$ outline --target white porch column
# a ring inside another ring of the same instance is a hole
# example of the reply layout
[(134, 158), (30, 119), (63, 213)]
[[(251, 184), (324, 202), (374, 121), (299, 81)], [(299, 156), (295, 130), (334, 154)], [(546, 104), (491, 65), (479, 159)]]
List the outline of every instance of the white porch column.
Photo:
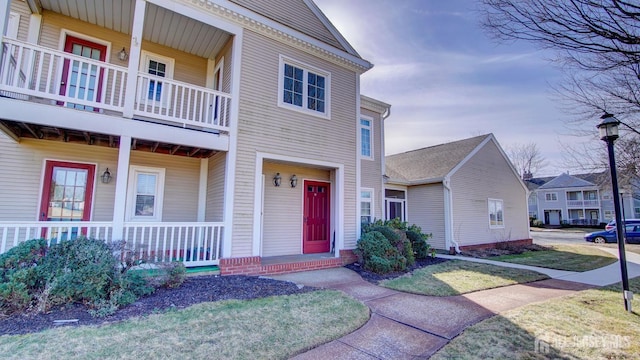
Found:
[(137, 77), (141, 53), (141, 47), (143, 32), (146, 4), (146, 0), (136, 0), (129, 53), (128, 72), (126, 88), (126, 94), (124, 106), (123, 115), (126, 118), (133, 118), (133, 113), (136, 99)]
[(116, 185), (113, 215), (113, 240), (121, 240), (123, 235), (126, 207), (127, 188), (130, 159), (131, 136), (121, 136), (120, 139), (119, 149), (117, 170), (115, 175), (116, 179)]
[[(0, 5), (0, 40), (7, 30), (8, 22), (9, 22), (10, 10), (10, 1), (6, 1), (3, 5)], [(4, 47), (0, 45), (0, 66), (2, 66), (2, 63)]]
[(208, 161), (207, 157), (200, 160), (200, 173), (199, 186), (198, 197), (197, 220), (199, 222), (205, 222), (206, 208), (207, 193), (208, 179)]
[(27, 38), (27, 42), (37, 45), (41, 29), (42, 19), (42, 14), (31, 14), (29, 24), (28, 34)]

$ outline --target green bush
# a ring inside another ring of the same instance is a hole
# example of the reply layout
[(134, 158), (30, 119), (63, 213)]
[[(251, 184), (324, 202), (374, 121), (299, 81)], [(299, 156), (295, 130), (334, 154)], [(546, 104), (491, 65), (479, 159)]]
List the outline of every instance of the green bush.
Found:
[(398, 250), (392, 246), (388, 239), (381, 233), (376, 231), (372, 231), (362, 236), (360, 240), (358, 241), (356, 249), (354, 251), (363, 267), (367, 270), (378, 273), (383, 273), (395, 270), (399, 270), (396, 261), (398, 257)]
[(424, 259), (430, 256), (430, 246), (427, 242), (427, 240), (430, 236), (430, 235), (419, 232), (412, 230), (407, 230), (406, 235), (412, 245), (413, 250), (415, 254), (415, 259)]
[[(154, 284), (143, 273), (121, 263), (119, 258), (113, 255), (119, 253), (117, 248), (100, 240), (81, 238), (65, 241), (47, 247), (47, 241), (40, 239), (26, 241), (11, 249), (7, 253), (0, 255), (0, 311), (5, 314), (26, 309), (33, 305), (41, 312), (54, 305), (78, 302), (90, 307), (92, 315), (97, 316), (110, 315), (120, 307), (134, 302), (138, 297), (152, 293), (155, 289)], [(184, 281), (185, 273), (184, 265), (179, 263), (159, 267), (163, 270), (159, 286), (177, 287)]]

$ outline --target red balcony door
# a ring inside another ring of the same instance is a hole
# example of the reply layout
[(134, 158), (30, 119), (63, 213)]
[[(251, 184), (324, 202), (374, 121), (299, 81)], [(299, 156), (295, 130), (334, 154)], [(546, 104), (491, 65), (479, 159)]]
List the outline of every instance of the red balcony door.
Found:
[[(94, 64), (84, 62), (77, 60), (65, 59), (64, 62), (60, 90), (60, 94), (72, 98), (85, 100), (89, 101), (100, 102), (104, 69)], [(90, 41), (67, 35), (65, 42), (64, 51), (75, 55), (92, 59), (104, 62), (106, 58), (107, 47)], [(98, 111), (95, 107), (66, 102), (67, 107), (92, 111)]]
[(330, 187), (328, 183), (309, 181), (304, 181), (304, 198), (303, 253), (321, 253), (330, 251)]
[[(95, 174), (95, 165), (56, 161), (46, 161), (40, 212), (40, 221), (90, 221)], [(71, 238), (77, 235), (78, 228), (72, 231), (76, 234), (69, 234), (65, 237)], [(46, 236), (46, 231), (45, 229), (42, 236)], [(55, 233), (50, 236), (56, 236)]]

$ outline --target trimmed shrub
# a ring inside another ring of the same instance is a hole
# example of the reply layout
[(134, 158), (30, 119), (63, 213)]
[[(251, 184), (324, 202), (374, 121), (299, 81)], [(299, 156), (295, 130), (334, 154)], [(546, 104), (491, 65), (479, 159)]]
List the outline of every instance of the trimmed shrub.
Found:
[(430, 235), (425, 234), (412, 230), (407, 230), (406, 235), (412, 245), (413, 250), (415, 254), (416, 259), (424, 259), (430, 256), (430, 245), (426, 242)]
[(392, 246), (388, 239), (381, 233), (376, 231), (372, 231), (362, 236), (362, 238), (358, 241), (357, 246), (354, 252), (358, 257), (360, 262), (365, 269), (373, 272), (380, 273), (388, 272), (395, 269), (394, 260), (397, 258), (398, 252), (396, 248)]

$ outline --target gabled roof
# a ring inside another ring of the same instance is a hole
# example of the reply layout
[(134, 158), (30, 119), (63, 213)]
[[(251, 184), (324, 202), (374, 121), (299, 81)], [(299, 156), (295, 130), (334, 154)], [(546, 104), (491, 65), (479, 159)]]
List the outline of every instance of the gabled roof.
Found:
[(440, 182), (457, 166), (481, 144), (489, 138), (493, 138), (493, 134), (488, 134), (466, 139), (410, 151), (385, 157), (386, 175), (390, 180), (410, 184)]
[(360, 56), (316, 5), (312, 0), (229, 0), (229, 1), (268, 18), (292, 29), (321, 41), (325, 43), (359, 58)]
[(597, 186), (593, 183), (574, 176), (570, 175), (566, 173), (563, 173), (555, 178), (540, 186), (539, 189), (554, 189), (561, 188), (584, 187), (590, 187)]

